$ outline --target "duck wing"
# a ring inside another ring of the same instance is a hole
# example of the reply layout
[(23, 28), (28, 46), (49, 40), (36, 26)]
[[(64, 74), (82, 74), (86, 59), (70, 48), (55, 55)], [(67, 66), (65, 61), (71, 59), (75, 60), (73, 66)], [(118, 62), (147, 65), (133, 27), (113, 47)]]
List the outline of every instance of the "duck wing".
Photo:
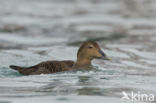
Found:
[(68, 71), (66, 70), (71, 70), (74, 63), (75, 62), (67, 60), (65, 61), (50, 61), (42, 62), (34, 66), (28, 67), (28, 68), (17, 66), (12, 65), (9, 67), (15, 70), (20, 71), (18, 72), (24, 75), (32, 75), (45, 74), (49, 74), (59, 72)]

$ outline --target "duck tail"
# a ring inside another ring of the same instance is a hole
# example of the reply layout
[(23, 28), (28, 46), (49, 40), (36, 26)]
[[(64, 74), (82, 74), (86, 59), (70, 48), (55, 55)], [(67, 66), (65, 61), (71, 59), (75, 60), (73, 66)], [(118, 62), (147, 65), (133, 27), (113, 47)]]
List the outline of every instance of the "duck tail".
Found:
[(10, 65), (10, 68), (15, 70), (20, 71), (24, 69), (23, 67), (12, 65)]

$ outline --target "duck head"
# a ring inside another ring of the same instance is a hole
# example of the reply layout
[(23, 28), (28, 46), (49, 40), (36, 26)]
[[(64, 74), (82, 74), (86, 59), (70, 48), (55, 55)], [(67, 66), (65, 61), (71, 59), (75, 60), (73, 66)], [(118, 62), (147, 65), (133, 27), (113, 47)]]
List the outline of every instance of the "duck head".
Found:
[(86, 66), (91, 65), (91, 61), (94, 59), (98, 59), (109, 60), (111, 59), (107, 57), (105, 53), (101, 50), (100, 46), (95, 42), (91, 41), (86, 41), (88, 42), (84, 42), (79, 49), (77, 55), (77, 60), (74, 66), (77, 68), (79, 67), (83, 67)]

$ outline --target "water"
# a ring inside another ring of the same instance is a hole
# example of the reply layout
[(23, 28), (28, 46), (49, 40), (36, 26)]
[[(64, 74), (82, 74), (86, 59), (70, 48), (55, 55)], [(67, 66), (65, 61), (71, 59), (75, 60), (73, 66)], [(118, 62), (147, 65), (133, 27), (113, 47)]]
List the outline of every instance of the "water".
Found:
[[(123, 96), (122, 92), (124, 91), (128, 93), (141, 91), (141, 93), (152, 94), (156, 95), (156, 87), (155, 89), (156, 81), (156, 38), (155, 31), (156, 27), (155, 20), (155, 1), (151, 0), (147, 3), (145, 0), (138, 2), (141, 7), (146, 4), (147, 9), (144, 12), (136, 7), (136, 12), (131, 7), (127, 7), (126, 0), (84, 0), (58, 0), (33, 0), (35, 1), (27, 0), (6, 0), (4, 1), (0, 1), (0, 56), (0, 103), (24, 103), (29, 101), (31, 103), (40, 103), (44, 102), (48, 103), (52, 102), (77, 103), (81, 102), (84, 103), (89, 102), (93, 103), (97, 102), (102, 103), (105, 101), (109, 103), (131, 103), (131, 101), (122, 101), (121, 98)], [(113, 60), (109, 61), (94, 60), (92, 64), (96, 67), (92, 70), (86, 71), (70, 71), (53, 74), (43, 75), (24, 76), (9, 68), (9, 65), (14, 64), (22, 66), (31, 66), (40, 62), (48, 60), (76, 60), (76, 55), (79, 45), (86, 40), (97, 40), (103, 50)]]

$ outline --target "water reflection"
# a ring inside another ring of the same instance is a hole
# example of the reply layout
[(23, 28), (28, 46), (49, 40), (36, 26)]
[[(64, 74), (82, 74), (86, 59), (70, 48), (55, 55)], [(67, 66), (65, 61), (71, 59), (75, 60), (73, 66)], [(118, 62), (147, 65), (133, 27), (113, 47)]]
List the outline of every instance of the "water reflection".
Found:
[(104, 92), (100, 89), (95, 87), (84, 87), (82, 88), (77, 90), (79, 95), (102, 95), (103, 93)]
[(79, 82), (79, 83), (86, 84), (88, 82), (86, 81), (90, 81), (88, 80), (92, 78), (89, 76), (78, 76)]

